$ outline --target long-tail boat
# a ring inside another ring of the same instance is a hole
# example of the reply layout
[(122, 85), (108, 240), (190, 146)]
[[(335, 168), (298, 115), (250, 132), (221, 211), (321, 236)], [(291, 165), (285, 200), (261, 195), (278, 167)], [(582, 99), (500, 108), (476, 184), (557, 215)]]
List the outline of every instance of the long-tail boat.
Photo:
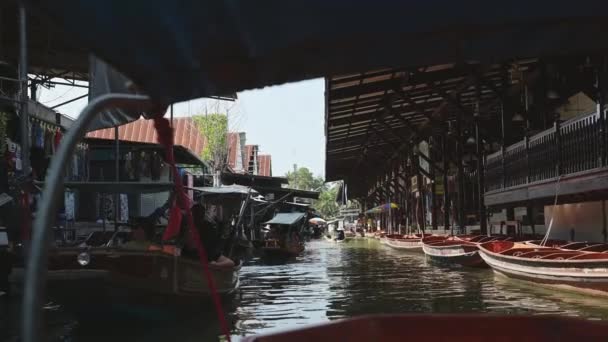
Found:
[(263, 241), (260, 249), (263, 257), (270, 258), (275, 258), (296, 257), (305, 250), (304, 242), (300, 239), (300, 230), (305, 218), (305, 213), (296, 213), (278, 213), (269, 221), (264, 223), (270, 226), (270, 230)]
[(476, 236), (456, 236), (434, 237), (427, 237), (422, 239), (422, 248), (426, 256), (433, 261), (444, 264), (458, 264), (463, 266), (478, 267), (483, 267), (485, 264), (478, 251), (480, 243), (491, 241), (508, 239), (507, 237), (497, 236), (490, 236), (478, 235)]
[(543, 247), (508, 241), (493, 241), (479, 245), (480, 256), (496, 273), (504, 275), (510, 278), (524, 280), (553, 287), (591, 294), (599, 294), (608, 295), (608, 253), (585, 250), (570, 250), (562, 248)]
[(424, 237), (430, 241), (437, 239), (441, 239), (444, 237), (436, 236), (424, 236), (423, 234), (405, 235), (391, 234), (393, 235), (387, 235), (384, 239), (384, 243), (388, 246), (392, 248), (404, 251), (414, 252), (418, 253), (422, 253), (422, 241)]

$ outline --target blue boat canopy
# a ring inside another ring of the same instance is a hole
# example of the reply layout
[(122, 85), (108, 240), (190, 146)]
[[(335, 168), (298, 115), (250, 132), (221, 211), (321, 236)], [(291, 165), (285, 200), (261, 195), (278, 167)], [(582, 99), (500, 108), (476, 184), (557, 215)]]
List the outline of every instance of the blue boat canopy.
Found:
[(474, 0), (466, 2), (443, 0), (411, 1), (377, 0), (312, 0), (302, 1), (268, 0), (263, 2), (247, 0), (206, 1), (202, 0), (28, 0), (32, 9), (47, 16), (67, 37), (73, 45), (80, 46), (104, 60), (137, 84), (139, 88), (164, 104), (195, 98), (233, 93), (239, 91), (318, 77), (385, 68), (422, 66), (443, 63), (495, 62), (516, 58), (607, 50), (608, 40), (599, 38), (608, 30), (608, 2), (599, 0), (507, 1)]
[(271, 220), (264, 223), (265, 224), (289, 225), (292, 225), (296, 223), (302, 219), (305, 215), (304, 213), (277, 213)]

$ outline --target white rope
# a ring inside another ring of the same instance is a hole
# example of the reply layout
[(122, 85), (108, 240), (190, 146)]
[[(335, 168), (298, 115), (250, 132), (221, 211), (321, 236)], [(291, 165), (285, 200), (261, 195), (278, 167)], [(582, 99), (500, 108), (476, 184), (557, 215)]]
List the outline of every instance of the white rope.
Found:
[(545, 247), (546, 242), (547, 242), (553, 225), (555, 213), (557, 209), (556, 207), (559, 193), (559, 191), (561, 176), (559, 176), (556, 183), (555, 198), (550, 221), (549, 226), (546, 232), (544, 237), (541, 241), (540, 245)]

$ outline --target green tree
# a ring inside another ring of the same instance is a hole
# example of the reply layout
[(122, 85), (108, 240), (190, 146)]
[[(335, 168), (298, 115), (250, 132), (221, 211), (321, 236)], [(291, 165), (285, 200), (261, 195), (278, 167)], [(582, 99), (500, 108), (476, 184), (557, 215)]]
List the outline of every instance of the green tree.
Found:
[(302, 167), (298, 168), (297, 165), (294, 165), (294, 170), (287, 172), (286, 177), (289, 183), (289, 187), (295, 189), (313, 191), (317, 191), (321, 190), (324, 186), (324, 181), (322, 177), (318, 176), (314, 176), (310, 170), (306, 167)]
[(336, 201), (338, 190), (338, 186), (335, 185), (328, 188), (324, 188), (320, 194), (318, 200), (314, 202), (313, 206), (317, 211), (321, 215), (326, 218), (333, 217), (337, 215), (339, 211), (339, 207)]
[(227, 161), (228, 147), (227, 141), (228, 125), (228, 119), (226, 115), (217, 113), (209, 114), (193, 116), (193, 120), (198, 130), (202, 133), (205, 138), (205, 144), (200, 157), (211, 166), (214, 171), (222, 171), (226, 165)]

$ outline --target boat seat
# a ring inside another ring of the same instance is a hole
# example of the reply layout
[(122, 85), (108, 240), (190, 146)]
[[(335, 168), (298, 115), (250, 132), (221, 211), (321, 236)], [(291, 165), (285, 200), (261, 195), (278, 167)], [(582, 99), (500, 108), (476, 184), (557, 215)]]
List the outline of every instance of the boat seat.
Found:
[(608, 250), (608, 244), (600, 243), (601, 244), (597, 244), (579, 249), (579, 251), (592, 252), (607, 252)]
[(541, 259), (554, 260), (565, 260), (577, 255), (579, 255), (582, 253), (573, 251), (571, 252), (561, 252), (549, 254), (546, 255), (541, 257)]

